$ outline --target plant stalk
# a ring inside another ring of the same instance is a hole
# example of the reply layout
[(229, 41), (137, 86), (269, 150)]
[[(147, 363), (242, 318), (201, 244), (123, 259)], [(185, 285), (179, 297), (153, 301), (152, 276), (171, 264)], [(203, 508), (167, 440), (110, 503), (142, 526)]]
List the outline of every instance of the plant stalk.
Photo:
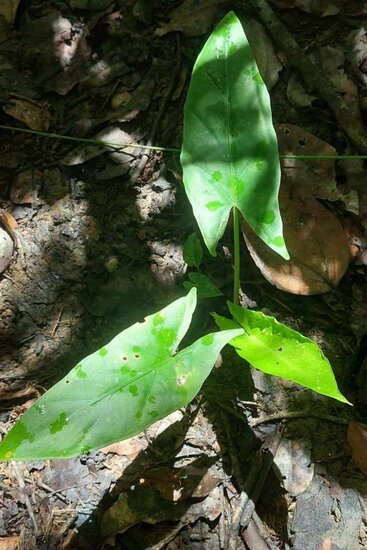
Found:
[[(111, 148), (120, 149), (132, 147), (156, 151), (180, 153), (182, 149), (176, 148), (164, 147), (145, 145), (138, 143), (113, 143), (95, 139), (72, 136), (68, 136), (60, 134), (38, 131), (25, 128), (13, 127), (12, 126), (0, 125), (0, 129), (10, 131), (14, 131), (36, 135), (47, 138), (64, 140), (95, 145), (104, 145)], [(283, 159), (316, 160), (352, 160), (367, 159), (367, 155), (287, 155), (279, 155), (279, 158)]]
[(237, 207), (233, 207), (233, 225), (234, 247), (234, 288), (233, 303), (238, 306), (239, 303), (240, 281), (240, 233), (239, 212)]

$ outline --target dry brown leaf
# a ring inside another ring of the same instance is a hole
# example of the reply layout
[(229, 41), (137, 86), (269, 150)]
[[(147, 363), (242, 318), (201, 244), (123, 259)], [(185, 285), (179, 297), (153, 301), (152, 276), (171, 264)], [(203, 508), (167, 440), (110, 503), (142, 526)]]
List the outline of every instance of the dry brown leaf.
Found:
[(210, 30), (215, 22), (219, 4), (228, 3), (228, 0), (186, 0), (170, 13), (170, 22), (156, 29), (155, 34), (161, 36), (173, 31), (181, 31), (187, 36), (192, 37), (204, 34)]
[(124, 441), (113, 443), (101, 449), (102, 452), (106, 454), (110, 453), (129, 458), (130, 460), (134, 460), (137, 456), (147, 448), (148, 444), (148, 440), (146, 439), (143, 440), (138, 437), (134, 437)]
[(47, 105), (38, 103), (26, 97), (15, 94), (9, 94), (9, 99), (10, 103), (2, 107), (5, 113), (20, 121), (25, 123), (30, 129), (41, 131), (47, 131), (49, 127), (51, 118)]
[(14, 535), (8, 537), (0, 538), (0, 550), (18, 550), (20, 547), (20, 538), (18, 535)]
[(263, 25), (259, 23), (255, 18), (247, 17), (243, 23), (247, 38), (254, 53), (257, 65), (268, 90), (272, 89), (279, 79), (279, 74), (283, 68), (283, 66), (280, 62), (275, 50), (273, 41), (270, 38)]
[(29, 383), (23, 388), (18, 390), (10, 389), (8, 385), (4, 382), (0, 382), (0, 400), (8, 400), (19, 399), (19, 398), (31, 395), (35, 395), (39, 398), (39, 391), (33, 386)]
[(253, 259), (267, 280), (281, 290), (295, 294), (306, 295), (320, 294), (335, 288), (347, 270), (349, 262), (349, 247), (342, 227), (337, 218), (313, 198), (299, 195), (293, 186), (285, 181), (281, 184), (280, 198), (280, 208), (284, 226), (284, 237), (291, 259), (287, 261), (268, 247), (244, 221), (242, 225), (243, 234), (251, 255)]
[(288, 81), (287, 88), (287, 97), (290, 103), (296, 107), (299, 108), (307, 107), (311, 106), (313, 101), (317, 99), (316, 95), (311, 94), (305, 90), (304, 86), (300, 78), (297, 73), (292, 73)]
[(18, 173), (11, 185), (10, 192), (10, 197), (13, 203), (18, 204), (36, 204), (38, 192), (42, 186), (43, 182), (43, 172), (38, 169), (27, 169), (25, 171)]
[(308, 13), (318, 16), (323, 17), (334, 15), (339, 13), (344, 4), (345, 0), (273, 0), (273, 3), (280, 9), (289, 9), (297, 7)]
[[(288, 180), (294, 184), (300, 194), (326, 200), (333, 201), (339, 200), (343, 202), (347, 210), (357, 214), (359, 209), (358, 202), (358, 193), (354, 190), (343, 192), (337, 187), (336, 181), (335, 160), (309, 159), (285, 159), (283, 158), (281, 162), (282, 166), (282, 173)], [(331, 145), (308, 132), (302, 128), (291, 124), (280, 124), (275, 127), (278, 139), (279, 149), (282, 155), (286, 155), (333, 156), (337, 154), (335, 150)]]
[[(334, 201), (339, 198), (339, 193), (336, 187), (335, 176), (335, 160), (301, 159), (286, 159), (282, 158), (282, 174), (286, 176), (288, 180), (292, 182), (307, 195), (328, 200)], [(282, 155), (336, 156), (336, 150), (326, 142), (311, 134), (302, 128), (291, 124), (280, 124), (275, 127), (278, 139), (279, 149)]]
[(367, 426), (355, 421), (351, 421), (348, 426), (347, 436), (347, 440), (351, 450), (352, 457), (355, 463), (364, 474), (367, 474)]
[(0, 273), (2, 273), (8, 266), (13, 256), (14, 244), (12, 239), (8, 233), (0, 227)]

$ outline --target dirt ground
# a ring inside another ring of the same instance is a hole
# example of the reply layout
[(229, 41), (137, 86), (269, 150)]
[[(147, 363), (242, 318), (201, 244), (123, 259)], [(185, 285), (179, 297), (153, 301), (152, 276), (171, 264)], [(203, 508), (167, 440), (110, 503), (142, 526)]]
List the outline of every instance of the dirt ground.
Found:
[[(289, 181), (323, 209), (315, 241), (325, 259), (327, 273), (334, 273), (347, 246), (350, 262), (346, 274), (337, 272), (326, 292), (300, 295), (297, 277), (269, 283), (242, 242), (242, 305), (262, 310), (316, 341), (331, 361), (340, 389), (355, 406), (351, 407), (250, 368), (227, 348), (196, 401), (131, 439), (69, 460), (0, 463), (0, 549), (237, 549), (354, 550), (367, 548), (367, 455), (366, 406), (367, 294), (366, 285), (367, 173), (364, 159), (282, 165)], [(280, 0), (267, 4), (263, 1), (109, 0), (3, 0), (0, 10), (0, 125), (117, 143), (138, 143), (179, 149), (182, 141), (182, 112), (193, 63), (210, 31), (231, 8), (243, 23), (271, 97), (274, 124), (288, 135), (284, 150), (292, 153), (367, 155), (366, 111), (367, 107), (367, 2)], [(131, 147), (122, 149), (0, 129), (0, 432), (4, 435), (41, 394), (80, 361), (127, 327), (184, 294), (188, 271), (182, 255), (184, 241), (197, 227), (183, 189), (178, 154)], [(231, 230), (222, 239), (216, 259), (205, 253), (202, 269), (225, 295), (200, 301), (192, 332), (213, 328), (209, 312), (223, 313), (232, 292)], [(297, 236), (302, 262), (308, 265), (312, 252)], [(343, 234), (342, 243), (333, 240), (339, 227)], [(331, 215), (335, 225), (326, 226), (325, 217)], [(304, 214), (309, 216), (308, 203), (302, 202)]]

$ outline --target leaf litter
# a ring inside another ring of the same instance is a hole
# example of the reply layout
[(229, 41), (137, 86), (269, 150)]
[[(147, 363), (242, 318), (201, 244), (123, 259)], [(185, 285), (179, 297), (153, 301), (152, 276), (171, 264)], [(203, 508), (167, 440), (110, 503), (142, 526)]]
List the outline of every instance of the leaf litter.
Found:
[[(163, 546), (198, 540), (214, 549), (229, 527), (223, 517), (231, 518), (239, 496), (237, 487), (242, 473), (235, 470), (236, 456), (240, 457), (245, 479), (252, 465), (260, 466), (255, 452), (280, 420), (288, 426), (275, 461), (286, 478), (282, 483), (272, 472), (255, 509), (260, 513), (260, 539), (280, 545), (284, 542), (285, 523), (295, 532), (295, 542), (304, 548), (303, 532), (317, 544), (336, 544), (342, 539), (350, 547), (362, 547), (366, 540), (355, 491), (367, 493), (346, 443), (346, 422), (352, 415), (363, 421), (363, 374), (354, 382), (367, 332), (364, 266), (350, 265), (346, 277), (339, 282), (347, 257), (339, 223), (345, 227), (346, 209), (359, 230), (357, 247), (364, 247), (366, 198), (363, 186), (365, 167), (333, 161), (283, 161), (283, 171), (287, 173), (289, 209), (306, 203), (312, 214), (321, 212), (313, 243), (326, 217), (332, 221), (325, 239), (328, 284), (335, 302), (314, 295), (305, 297), (269, 286), (248, 260), (243, 285), (250, 301), (319, 342), (331, 360), (337, 376), (350, 388), (349, 398), (357, 403), (355, 412), (346, 412), (286, 381), (273, 379), (237, 364), (239, 374), (227, 390), (228, 362), (235, 361), (225, 349), (214, 373), (213, 388), (205, 391), (217, 398), (202, 409), (189, 409), (190, 427), (179, 410), (125, 449), (103, 450), (61, 463), (26, 463), (21, 473), (40, 506), (35, 518), (51, 547), (61, 548), (62, 541), (91, 547), (95, 540), (83, 525), (107, 492), (114, 491), (115, 507), (103, 510), (103, 526), (108, 525), (110, 511), (133, 518), (128, 529), (116, 522), (125, 544), (151, 547), (155, 538)], [(105, 151), (97, 156), (88, 154), (94, 147), (71, 151), (70, 144), (4, 133), (0, 170), (1, 205), (12, 211), (25, 244), (27, 267), (24, 271), (17, 260), (7, 265), (1, 283), (1, 319), (2, 392), (12, 398), (10, 413), (1, 413), (1, 429), (7, 432), (16, 417), (27, 409), (30, 395), (21, 393), (30, 377), (37, 386), (50, 385), (50, 378), (60, 379), (73, 361), (96, 349), (107, 331), (111, 336), (166, 304), (171, 296), (177, 298), (185, 271), (179, 247), (193, 231), (187, 210), (180, 200), (177, 166), (173, 158), (152, 154), (137, 184), (128, 184), (142, 151)], [(4, 3), (13, 21), (16, 14), (23, 44), (7, 19), (1, 27), (2, 99), (10, 101), (12, 93), (49, 108), (51, 131), (91, 138), (117, 131), (119, 138), (143, 142), (150, 132), (178, 57), (175, 33), (181, 33), (182, 79), (175, 84), (176, 97), (169, 101), (156, 137), (156, 143), (180, 148), (180, 107), (185, 95), (189, 72), (199, 46), (226, 10), (225, 2), (207, 2), (202, 10), (188, 2), (159, 2), (151, 14), (141, 1), (78, 5), (82, 11), (56, 10), (31, 1), (31, 8), (14, 2)], [(300, 153), (312, 145), (314, 152), (355, 152), (313, 90), (309, 92), (316, 99), (295, 108), (282, 96), (289, 79), (287, 55), (268, 37), (257, 56), (268, 60), (275, 51), (282, 64), (271, 75), (274, 119), (290, 130), (288, 151)], [(343, 29), (332, 13), (352, 12), (350, 6), (330, 0), (320, 3), (300, 2), (296, 5), (313, 16), (314, 32), (302, 13), (293, 11), (288, 1), (279, 14), (296, 39), (309, 48), (328, 45), (325, 57), (345, 43), (346, 62), (340, 58), (341, 70), (330, 64), (330, 76), (349, 86), (346, 75), (351, 67), (361, 103), (366, 50), (363, 30)], [(5, 494), (0, 536), (7, 546), (15, 542), (22, 548), (39, 547), (24, 507), (17, 504), (18, 482), (8, 464), (0, 466), (11, 492)], [(203, 260), (224, 295), (231, 258), (218, 248), (218, 256), (228, 258), (223, 266), (204, 256)], [(62, 167), (60, 159), (81, 153), (82, 163)], [(285, 470), (295, 456), (301, 457), (299, 472)], [(3, 106), (2, 122), (8, 125), (15, 123)], [(48, 532), (42, 518), (58, 518)], [(163, 504), (159, 482), (165, 495), (172, 493), (172, 500)], [(232, 480), (222, 462), (234, 464)], [(341, 517), (348, 521), (349, 529), (340, 533)], [(186, 17), (176, 18), (173, 9), (183, 8)], [(56, 161), (61, 177), (48, 172)], [(183, 486), (198, 488), (196, 492), (182, 494)], [(301, 250), (301, 258), (311, 260), (307, 247)], [(331, 23), (337, 22), (335, 34), (326, 34)], [(334, 265), (342, 250), (341, 271)], [(115, 269), (107, 270), (110, 258), (115, 258)], [(259, 19), (257, 10), (242, 14)], [(172, 205), (176, 196), (178, 211), (161, 204)], [(98, 174), (106, 174), (103, 184), (98, 183)], [(165, 184), (154, 185), (164, 173)], [(353, 373), (346, 358), (355, 360)], [(251, 427), (244, 429), (244, 412)], [(364, 439), (359, 436), (359, 446), (363, 451)], [(157, 460), (165, 461), (157, 472)], [(163, 192), (170, 196), (161, 203)], [(2, 42), (9, 35), (14, 42)], [(135, 509), (143, 501), (144, 510)]]

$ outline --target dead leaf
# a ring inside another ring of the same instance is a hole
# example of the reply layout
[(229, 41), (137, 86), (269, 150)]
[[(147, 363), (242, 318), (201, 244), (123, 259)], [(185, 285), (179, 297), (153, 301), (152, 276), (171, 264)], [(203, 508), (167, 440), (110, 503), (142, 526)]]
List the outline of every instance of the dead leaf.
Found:
[(351, 421), (348, 426), (347, 436), (347, 440), (351, 450), (352, 457), (355, 463), (364, 474), (367, 474), (367, 426), (355, 421)]
[[(284, 158), (281, 160), (282, 168), (282, 173), (288, 180), (294, 184), (298, 192), (307, 196), (332, 201), (339, 200), (343, 202), (347, 210), (358, 214), (358, 195), (356, 191), (348, 189), (346, 193), (339, 189), (336, 183), (335, 160), (306, 159), (288, 159)], [(337, 154), (335, 150), (331, 145), (308, 132), (302, 128), (291, 124), (281, 124), (275, 126), (278, 139), (280, 154), (285, 155), (328, 156), (334, 156)]]
[(0, 227), (0, 273), (2, 273), (8, 266), (13, 256), (14, 244), (12, 239), (8, 233)]
[(18, 535), (14, 535), (8, 537), (0, 538), (0, 550), (19, 550), (20, 546), (20, 538)]
[(288, 81), (287, 88), (287, 97), (290, 103), (296, 107), (300, 108), (307, 107), (311, 106), (313, 101), (317, 99), (317, 96), (311, 94), (306, 91), (303, 84), (297, 74), (292, 73)]
[(280, 9), (289, 9), (297, 7), (302, 10), (306, 12), (317, 16), (324, 17), (334, 15), (339, 13), (344, 4), (345, 0), (273, 0), (273, 3)]
[(243, 22), (246, 34), (254, 54), (260, 73), (266, 85), (268, 90), (272, 89), (279, 79), (279, 74), (283, 67), (276, 54), (273, 43), (263, 25), (259, 23), (256, 19), (247, 17)]
[[(112, 145), (112, 148), (107, 145), (102, 144), (90, 145), (86, 145), (75, 149), (66, 155), (61, 161), (62, 165), (72, 166), (82, 164), (91, 159), (108, 152), (111, 159), (116, 163), (121, 164), (131, 162), (142, 150), (136, 147), (122, 147), (127, 144), (135, 142), (141, 137), (136, 133), (130, 134), (114, 126), (109, 126), (104, 129), (95, 135), (95, 139)], [(119, 146), (124, 148), (119, 151)], [(113, 148), (115, 145), (115, 151)]]
[(344, 52), (340, 49), (329, 46), (325, 46), (319, 50), (317, 56), (323, 72), (327, 78), (331, 81), (340, 97), (341, 101), (346, 104), (347, 108), (357, 117), (361, 117), (361, 114), (359, 106), (359, 92), (357, 86), (344, 70), (345, 60)]
[(137, 456), (147, 448), (148, 444), (148, 440), (137, 437), (133, 437), (124, 441), (114, 443), (105, 447), (100, 450), (106, 454), (110, 453), (129, 458), (130, 460), (134, 460)]
[(30, 129), (41, 131), (47, 131), (50, 124), (51, 116), (47, 104), (40, 104), (29, 98), (15, 94), (9, 94), (9, 99), (10, 103), (2, 107), (5, 113), (26, 124)]
[(42, 186), (43, 182), (43, 172), (38, 169), (28, 169), (18, 174), (17, 175), (11, 185), (10, 192), (10, 197), (13, 203), (18, 204), (36, 204), (38, 192)]
[(20, 0), (2, 0), (0, 3), (0, 15), (5, 17), (4, 18), (8, 21), (7, 22), (12, 24), (15, 20), (16, 14)]
[(39, 396), (39, 391), (33, 386), (29, 382), (24, 388), (17, 390), (12, 389), (4, 382), (0, 382), (0, 400), (11, 400), (18, 399), (22, 397), (33, 395)]
[(307, 440), (282, 438), (274, 458), (274, 463), (279, 471), (281, 477), (281, 481), (285, 489), (290, 495), (294, 497), (299, 495), (306, 491), (313, 478), (314, 472), (314, 466), (311, 459), (311, 451), (310, 444)]
[(306, 295), (321, 294), (335, 288), (347, 270), (349, 262), (349, 247), (342, 226), (336, 217), (313, 198), (298, 194), (293, 186), (284, 180), (282, 183), (279, 197), (280, 201), (280, 208), (284, 226), (284, 237), (291, 258), (288, 262), (267, 246), (244, 221), (242, 225), (243, 234), (252, 258), (266, 279), (281, 290), (295, 294)]
[(170, 22), (156, 29), (155, 34), (160, 37), (172, 31), (180, 31), (189, 37), (195, 37), (206, 33), (211, 29), (215, 22), (219, 5), (228, 3), (228, 0), (186, 0), (170, 13)]

